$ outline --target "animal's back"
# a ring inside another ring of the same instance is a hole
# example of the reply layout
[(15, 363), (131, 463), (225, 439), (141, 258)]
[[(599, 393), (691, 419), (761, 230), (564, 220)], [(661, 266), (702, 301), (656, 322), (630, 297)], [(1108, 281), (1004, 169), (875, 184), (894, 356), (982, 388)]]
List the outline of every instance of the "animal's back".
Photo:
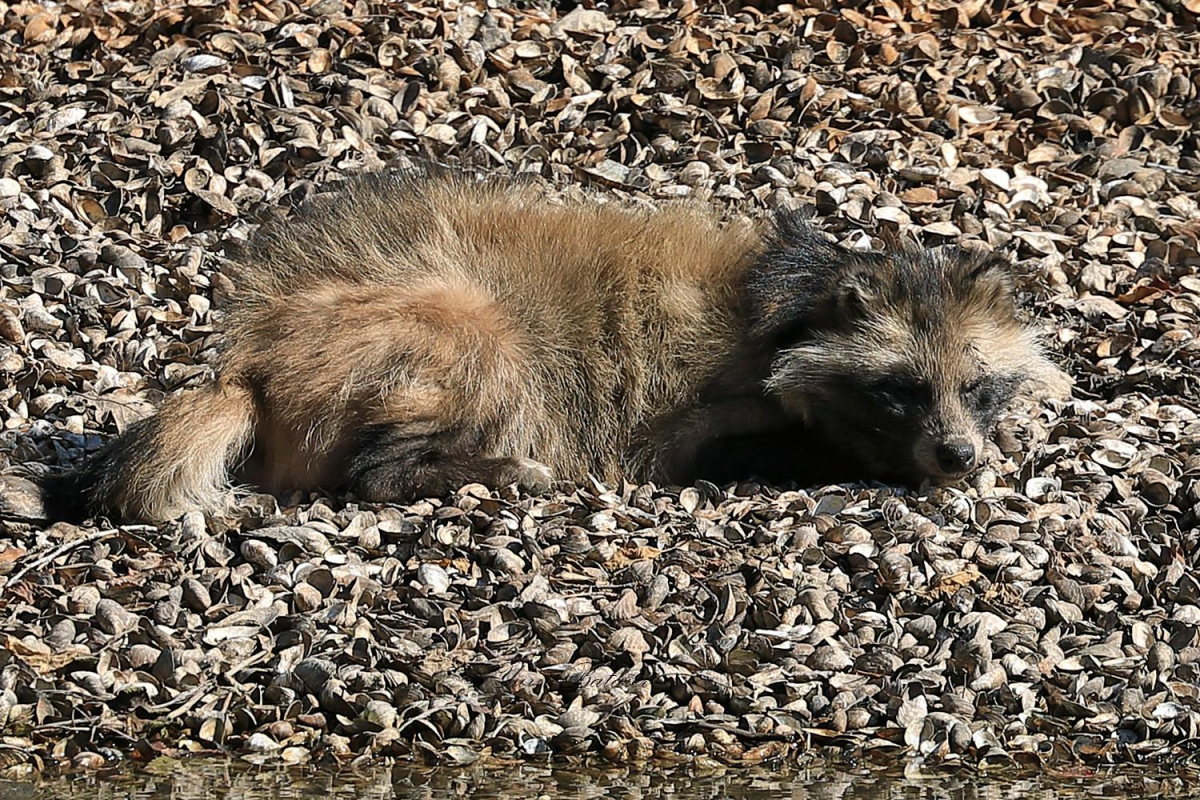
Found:
[[(335, 190), (314, 197), (287, 219), (266, 225), (240, 248), (228, 272), (236, 284), (235, 302), (251, 306), (333, 285), (404, 285), (433, 280), (466, 280), (489, 289), (499, 300), (519, 307), (550, 299), (556, 308), (574, 297), (584, 303), (607, 291), (697, 284), (734, 291), (758, 232), (742, 221), (723, 228), (712, 211), (699, 205), (671, 205), (658, 209), (638, 209), (624, 203), (550, 199), (546, 187), (525, 179), (476, 179), (459, 172), (374, 173), (345, 180)], [(626, 298), (632, 307), (644, 298)]]

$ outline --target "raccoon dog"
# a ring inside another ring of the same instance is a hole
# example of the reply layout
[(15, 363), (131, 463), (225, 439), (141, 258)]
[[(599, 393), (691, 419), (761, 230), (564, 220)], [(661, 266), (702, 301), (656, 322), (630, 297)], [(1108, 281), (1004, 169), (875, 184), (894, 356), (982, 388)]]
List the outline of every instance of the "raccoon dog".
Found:
[(49, 477), (44, 484), (46, 515), (62, 519), (96, 514), (161, 522), (191, 510), (220, 511), (232, 478), (268, 490), (348, 490), (366, 502), (402, 501), (448, 493), (469, 482), (543, 489), (552, 478), (621, 477), (670, 483), (750, 477), (805, 481), (842, 479), (955, 480), (972, 470), (995, 419), (1018, 391), (1039, 386), (1060, 395), (1070, 382), (1038, 349), (1033, 330), (1018, 321), (1007, 265), (997, 257), (962, 249), (855, 252), (836, 246), (786, 212), (769, 221), (721, 223), (714, 211), (679, 204), (651, 212), (609, 202), (551, 202), (535, 183), (515, 181), (481, 182), (456, 173), (428, 171), (358, 177), (304, 205), (286, 221), (269, 224), (237, 255), (229, 274), (236, 288), (217, 377), (210, 385), (176, 394), (75, 471)]

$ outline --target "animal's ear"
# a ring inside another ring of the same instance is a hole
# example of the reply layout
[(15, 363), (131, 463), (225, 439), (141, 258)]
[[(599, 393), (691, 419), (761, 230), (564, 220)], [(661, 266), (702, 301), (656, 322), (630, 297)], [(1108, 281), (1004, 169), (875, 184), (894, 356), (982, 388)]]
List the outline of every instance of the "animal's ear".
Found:
[(829, 240), (811, 228), (793, 213), (783, 213), (776, 218), (765, 249), (751, 269), (747, 279), (746, 298), (752, 323), (752, 335), (780, 347), (795, 343), (818, 331), (842, 324), (863, 314), (885, 289), (880, 258), (875, 254), (854, 252)]
[(826, 311), (829, 316), (828, 322), (846, 321), (858, 318), (878, 299), (883, 290), (882, 276), (876, 265), (858, 263), (850, 266), (837, 276), (830, 287), (825, 301)]
[(1005, 255), (999, 252), (953, 247), (946, 256), (951, 260), (950, 274), (953, 282), (962, 296), (990, 307), (1009, 308), (1013, 305), (1015, 289), (1011, 264)]
[(794, 344), (819, 331), (843, 326), (861, 318), (883, 292), (882, 275), (876, 266), (857, 262), (852, 264), (829, 264), (819, 271), (806, 273), (799, 272), (778, 274), (770, 281), (759, 280), (754, 283), (750, 298), (754, 320), (753, 333), (758, 338), (771, 341), (778, 347)]

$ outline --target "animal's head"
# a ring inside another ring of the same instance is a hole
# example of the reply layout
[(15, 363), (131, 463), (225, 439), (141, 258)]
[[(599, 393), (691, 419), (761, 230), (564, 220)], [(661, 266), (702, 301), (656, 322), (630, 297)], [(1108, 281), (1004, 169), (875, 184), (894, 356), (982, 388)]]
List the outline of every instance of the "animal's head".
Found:
[(963, 477), (979, 463), (982, 447), (1003, 410), (1019, 392), (1065, 395), (1072, 381), (1040, 352), (1035, 331), (1018, 319), (1009, 265), (997, 255), (954, 247), (937, 250), (898, 247), (881, 253), (855, 252), (831, 243), (790, 214), (777, 217), (771, 241), (752, 273), (747, 288), (756, 337), (775, 349), (768, 387), (788, 408), (875, 476), (946, 481)]

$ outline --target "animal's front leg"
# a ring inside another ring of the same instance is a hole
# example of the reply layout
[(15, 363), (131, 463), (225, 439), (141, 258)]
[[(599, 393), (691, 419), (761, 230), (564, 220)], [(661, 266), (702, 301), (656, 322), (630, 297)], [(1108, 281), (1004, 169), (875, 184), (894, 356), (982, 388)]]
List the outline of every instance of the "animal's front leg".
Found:
[(714, 471), (714, 466), (708, 456), (714, 443), (732, 438), (759, 435), (785, 427), (789, 423), (780, 405), (765, 397), (734, 397), (714, 400), (682, 410), (657, 426), (651, 439), (654, 450), (647, 460), (653, 465), (651, 471), (657, 479), (680, 484), (691, 483), (698, 479), (715, 480), (724, 477), (725, 470)]

